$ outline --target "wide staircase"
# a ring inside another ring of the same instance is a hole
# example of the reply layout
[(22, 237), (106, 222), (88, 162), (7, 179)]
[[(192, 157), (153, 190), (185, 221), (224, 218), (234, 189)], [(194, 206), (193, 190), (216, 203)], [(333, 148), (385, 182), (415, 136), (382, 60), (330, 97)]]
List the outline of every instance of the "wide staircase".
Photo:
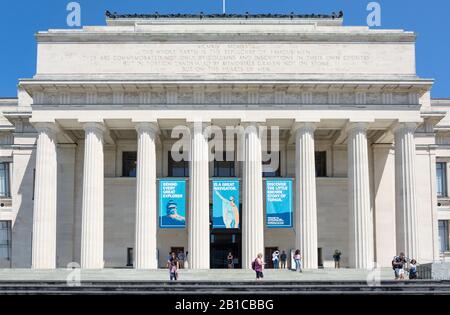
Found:
[(96, 271), (87, 271), (75, 272), (65, 269), (53, 271), (14, 270), (2, 269), (0, 273), (0, 296), (5, 294), (22, 295), (34, 294), (41, 295), (111, 295), (191, 295), (231, 296), (243, 294), (260, 295), (327, 295), (331, 294), (352, 295), (368, 294), (399, 295), (445, 294), (450, 296), (450, 280), (434, 281), (430, 280), (404, 281), (398, 281), (392, 280), (391, 270), (385, 269), (377, 273), (369, 273), (365, 271), (347, 269), (337, 270), (324, 270), (306, 271), (301, 273), (285, 270), (267, 270), (263, 281), (255, 281), (253, 271), (239, 270), (205, 270), (201, 271), (187, 270), (180, 270), (180, 281), (168, 281), (168, 270), (146, 271), (107, 269)]

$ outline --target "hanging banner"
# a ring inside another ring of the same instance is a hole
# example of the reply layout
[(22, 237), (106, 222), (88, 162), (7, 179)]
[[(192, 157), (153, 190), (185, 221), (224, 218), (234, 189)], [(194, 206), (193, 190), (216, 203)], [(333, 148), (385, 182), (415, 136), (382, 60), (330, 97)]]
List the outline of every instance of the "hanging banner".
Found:
[(268, 228), (292, 228), (292, 180), (285, 180), (278, 179), (276, 180), (266, 180), (266, 224)]
[(186, 181), (182, 180), (160, 180), (159, 201), (160, 199), (159, 214), (160, 228), (185, 228), (186, 224)]
[(240, 227), (239, 204), (239, 180), (214, 180), (212, 184), (213, 204), (213, 228), (236, 229)]

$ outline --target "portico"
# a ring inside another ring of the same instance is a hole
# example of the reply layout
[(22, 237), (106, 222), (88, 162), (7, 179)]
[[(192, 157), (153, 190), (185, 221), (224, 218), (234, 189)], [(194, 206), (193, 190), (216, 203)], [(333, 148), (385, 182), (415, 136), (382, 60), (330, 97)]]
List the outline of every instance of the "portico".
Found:
[[(33, 194), (23, 198), (33, 198), (32, 211), (16, 200), (16, 208), (26, 207), (18, 216), (32, 218), (31, 267), (35, 269), (52, 269), (64, 267), (70, 262), (78, 262), (84, 270), (131, 266), (141, 270), (164, 268), (169, 251), (176, 249), (187, 253), (187, 266), (192, 269), (209, 269), (224, 261), (223, 251), (232, 250), (238, 265), (247, 270), (259, 252), (269, 261), (273, 250), (301, 251), (304, 269), (330, 268), (336, 248), (343, 253), (342, 266), (359, 269), (389, 265), (393, 255), (400, 251), (423, 262), (435, 260), (436, 228), (431, 214), (435, 210), (432, 197), (419, 182), (433, 187), (434, 140), (433, 131), (443, 114), (431, 109), (430, 92), (433, 81), (416, 77), (414, 56), (415, 34), (401, 30), (370, 30), (364, 27), (344, 27), (340, 18), (291, 17), (218, 19), (208, 18), (127, 18), (114, 15), (107, 19), (107, 26), (86, 27), (80, 31), (51, 31), (38, 33), (38, 65), (35, 77), (20, 81), (18, 112), (29, 113), (21, 121), (27, 128), (22, 137), (33, 145), (24, 173), (35, 177)], [(234, 179), (238, 184), (236, 211), (240, 213), (239, 227), (227, 229), (214, 227), (213, 181)], [(268, 223), (267, 181), (271, 179), (292, 181), (292, 212), (292, 225), (275, 228)], [(186, 185), (184, 202), (169, 201), (172, 208), (162, 208), (161, 181), (176, 180)], [(162, 224), (162, 212), (187, 209), (178, 216), (186, 222), (175, 227)], [(233, 145), (220, 147), (210, 145), (218, 138), (210, 133), (211, 128), (222, 132), (221, 137)], [(172, 151), (183, 154), (185, 160), (176, 160)], [(267, 156), (280, 161), (273, 168)], [(15, 182), (27, 185), (18, 174)], [(224, 162), (217, 159), (218, 155), (227, 157)]]

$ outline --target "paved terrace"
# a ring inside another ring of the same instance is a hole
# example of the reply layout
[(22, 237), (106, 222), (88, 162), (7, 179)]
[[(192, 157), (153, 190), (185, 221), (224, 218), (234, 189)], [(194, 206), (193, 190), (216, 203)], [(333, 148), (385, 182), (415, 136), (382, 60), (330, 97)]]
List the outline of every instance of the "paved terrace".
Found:
[[(264, 270), (265, 280), (275, 281), (366, 281), (369, 276), (372, 280), (374, 274), (378, 280), (393, 280), (393, 271), (389, 268), (383, 268), (373, 272), (364, 270), (348, 269), (329, 269), (307, 270), (300, 273), (289, 270)], [(143, 271), (131, 269), (105, 269), (101, 270), (81, 270), (81, 281), (163, 281), (168, 280), (168, 271), (163, 269), (148, 271)], [(220, 269), (206, 270), (192, 270), (184, 269), (180, 271), (180, 281), (247, 281), (256, 279), (253, 271), (237, 269), (233, 270)], [(12, 269), (0, 269), (0, 281), (36, 281), (66, 280), (74, 271), (65, 269), (49, 270)]]

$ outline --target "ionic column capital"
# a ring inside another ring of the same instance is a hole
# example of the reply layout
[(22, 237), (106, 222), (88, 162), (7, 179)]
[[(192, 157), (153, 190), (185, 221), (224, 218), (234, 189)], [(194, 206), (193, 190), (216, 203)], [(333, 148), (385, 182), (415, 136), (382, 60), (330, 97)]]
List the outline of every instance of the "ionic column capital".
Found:
[(241, 121), (239, 125), (244, 128), (251, 127), (260, 128), (258, 127), (263, 127), (265, 126), (265, 122), (257, 121)]
[(135, 126), (136, 131), (140, 134), (141, 133), (147, 132), (152, 134), (155, 135), (159, 134), (159, 127), (157, 123), (155, 122), (137, 122)]
[(400, 132), (403, 132), (414, 133), (418, 126), (418, 123), (412, 122), (400, 122), (402, 123), (397, 123), (392, 129), (395, 135), (396, 134)]
[(106, 128), (104, 124), (100, 122), (84, 122), (83, 124), (83, 128), (85, 131), (86, 132), (92, 132), (100, 134), (103, 134), (106, 130)]
[(33, 124), (34, 127), (38, 133), (45, 133), (51, 137), (53, 138), (61, 131), (58, 125), (54, 122), (38, 122)]
[(367, 132), (367, 131), (369, 124), (366, 122), (352, 122), (347, 125), (347, 129), (346, 127), (348, 133), (353, 132)]
[(291, 131), (293, 132), (291, 133), (297, 134), (300, 132), (311, 132), (311, 133), (315, 132), (316, 128), (316, 123), (314, 122), (298, 122), (296, 121), (292, 126)]

